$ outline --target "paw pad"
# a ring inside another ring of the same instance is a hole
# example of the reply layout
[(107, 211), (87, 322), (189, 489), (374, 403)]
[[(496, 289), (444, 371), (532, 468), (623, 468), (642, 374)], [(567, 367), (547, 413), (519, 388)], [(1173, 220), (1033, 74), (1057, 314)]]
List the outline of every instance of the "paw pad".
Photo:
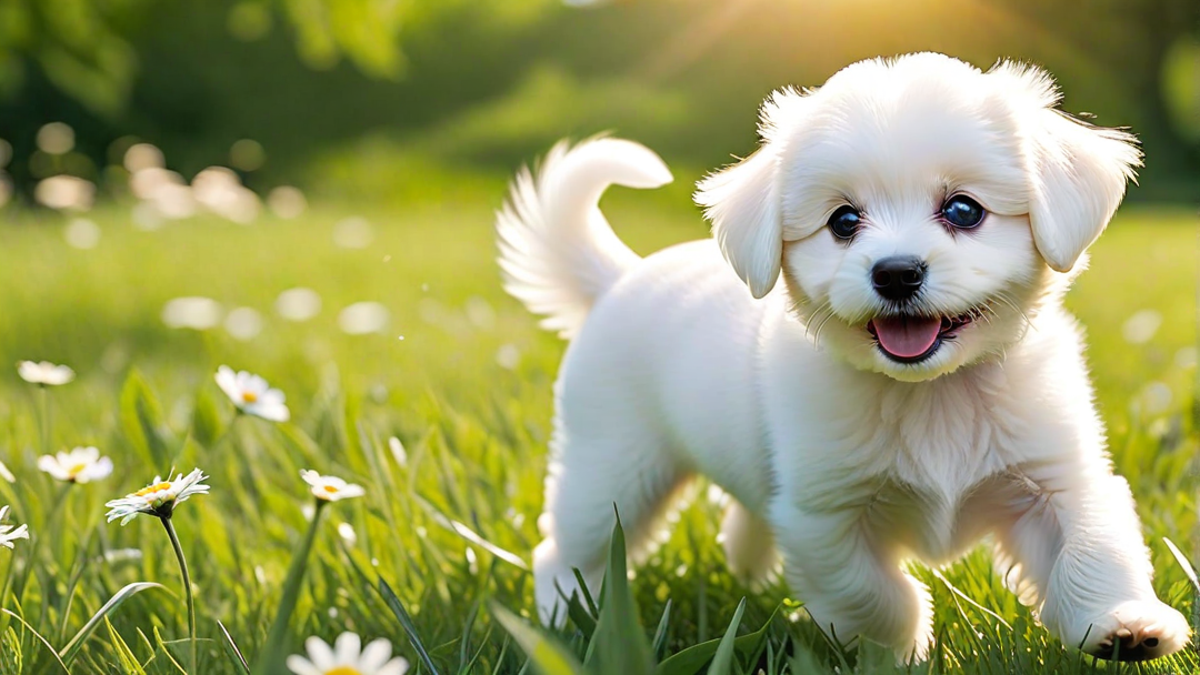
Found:
[(1152, 635), (1136, 636), (1129, 628), (1120, 628), (1114, 633), (1100, 642), (1092, 653), (1096, 656), (1107, 660), (1128, 661), (1132, 662), (1149, 660), (1160, 656), (1158, 649), (1160, 642), (1159, 638)]

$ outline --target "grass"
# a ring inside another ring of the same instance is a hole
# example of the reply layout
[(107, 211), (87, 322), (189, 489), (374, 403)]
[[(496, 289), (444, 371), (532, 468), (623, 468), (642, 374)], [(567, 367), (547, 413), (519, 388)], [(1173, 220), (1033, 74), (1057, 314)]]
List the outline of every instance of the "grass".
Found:
[[(140, 488), (157, 474), (199, 466), (211, 475), (212, 492), (182, 504), (173, 517), (195, 586), (200, 665), (195, 674), (242, 674), (233, 645), (253, 663), (266, 642), (295, 552), (303, 547), (311, 500), (297, 472), (306, 467), (366, 485), (368, 496), (324, 508), (282, 652), (300, 653), (305, 636), (334, 637), (344, 630), (390, 639), (418, 673), (517, 673), (525, 655), (495, 618), (501, 615), (525, 646), (560, 655), (562, 664), (586, 658), (588, 612), (550, 644), (522, 627), (531, 610), (532, 580), (524, 562), (535, 544), (555, 372), (564, 346), (499, 289), (490, 226), (501, 183), (460, 199), (394, 209), (316, 207), (294, 222), (264, 218), (250, 228), (201, 217), (147, 233), (131, 226), (127, 208), (108, 206), (91, 215), (104, 232), (98, 248), (84, 252), (65, 246), (62, 219), (24, 214), (2, 227), (6, 263), (0, 269), (0, 363), (29, 358), (66, 363), (78, 370), (78, 381), (47, 391), (52, 450), (92, 443), (111, 456), (118, 470), (106, 481), (65, 489), (35, 469), (41, 453), (37, 389), (0, 372), (0, 456), (18, 480), (0, 480), (0, 504), (12, 504), (14, 522), (29, 524), (33, 539), (0, 554), (0, 579), (9, 578), (0, 619), (0, 673), (177, 673), (190, 662), (187, 610), (171, 545), (154, 518), (137, 518), (126, 527), (104, 523), (104, 501)], [(1148, 211), (1124, 213), (1094, 249), (1092, 265), (1068, 300), (1089, 331), (1089, 355), (1117, 469), (1132, 483), (1153, 555), (1159, 595), (1186, 613), (1196, 608), (1187, 577), (1162, 542), (1164, 535), (1186, 547), (1196, 527), (1192, 385), (1195, 376), (1194, 235), (1184, 215)], [(849, 655), (826, 644), (782, 586), (746, 589), (728, 578), (715, 540), (720, 509), (699, 491), (664, 544), (627, 586), (609, 584), (593, 651), (627, 649), (638, 618), (658, 658), (725, 635), (737, 610), (742, 615), (717, 659), (732, 672), (890, 671), (890, 656), (876, 649)], [(1094, 662), (1050, 638), (995, 578), (983, 550), (940, 572), (917, 570), (934, 591), (939, 647), (931, 663), (913, 672), (1195, 672), (1200, 666), (1196, 652), (1138, 667)], [(706, 233), (679, 186), (660, 195), (616, 194), (606, 200), (611, 221), (641, 253)], [(159, 315), (168, 299), (192, 294), (259, 310), (266, 320), (260, 335), (242, 343), (219, 328), (202, 332), (165, 327)], [(220, 363), (260, 373), (287, 393), (293, 421), (282, 425), (236, 416), (211, 379)], [(355, 337), (338, 331), (338, 310), (357, 301), (379, 301), (391, 312), (386, 331)], [(272, 309), (279, 292), (299, 285), (317, 290), (324, 309), (308, 323), (284, 322)], [(338, 249), (330, 240), (334, 223), (353, 214), (374, 224), (374, 241), (365, 249)], [(1122, 336), (1125, 323), (1140, 310), (1154, 310), (1163, 322), (1148, 342), (1132, 345)], [(677, 658), (674, 672), (703, 672), (706, 655), (697, 663)], [(111, 608), (89, 623), (110, 598), (140, 581)]]

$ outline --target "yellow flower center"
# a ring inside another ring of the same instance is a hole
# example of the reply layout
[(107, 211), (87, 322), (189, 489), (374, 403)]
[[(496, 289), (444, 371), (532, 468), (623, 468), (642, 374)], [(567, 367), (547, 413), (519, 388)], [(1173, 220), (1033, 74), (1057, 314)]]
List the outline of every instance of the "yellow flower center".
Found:
[(133, 494), (139, 497), (144, 497), (169, 490), (171, 486), (171, 482), (162, 482), (144, 488)]
[(338, 487), (331, 485), (326, 485), (322, 488), (328, 493), (335, 493), (339, 491)]
[(249, 404), (254, 404), (258, 399), (258, 395), (251, 391), (246, 391), (242, 393), (242, 399), (244, 403)]
[(353, 667), (347, 666), (337, 666), (332, 669), (325, 671), (324, 675), (362, 675), (361, 671)]
[(78, 463), (68, 468), (68, 473), (71, 477), (75, 477), (85, 469), (88, 467), (87, 463)]

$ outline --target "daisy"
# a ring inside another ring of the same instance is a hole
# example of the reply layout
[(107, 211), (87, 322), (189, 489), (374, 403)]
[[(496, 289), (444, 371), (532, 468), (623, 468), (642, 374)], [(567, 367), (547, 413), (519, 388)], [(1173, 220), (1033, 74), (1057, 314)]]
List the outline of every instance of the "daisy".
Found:
[(56, 386), (71, 382), (75, 377), (75, 373), (70, 367), (63, 365), (56, 365), (46, 361), (38, 363), (31, 361), (19, 361), (18, 366), (18, 375), (27, 382), (44, 386)]
[(200, 469), (195, 469), (186, 476), (180, 474), (173, 480), (162, 480), (158, 475), (150, 485), (122, 498), (107, 502), (105, 506), (111, 509), (107, 515), (108, 522), (121, 518), (121, 526), (139, 514), (154, 515), (164, 519), (169, 518), (175, 506), (195, 494), (207, 494), (211, 486), (201, 483), (208, 478)]
[(291, 655), (286, 659), (287, 668), (297, 675), (404, 675), (410, 666), (403, 657), (390, 658), (393, 648), (387, 638), (379, 638), (371, 642), (363, 650), (359, 635), (346, 631), (337, 638), (333, 648), (317, 636), (309, 637), (305, 643), (308, 658), (298, 655)]
[(44, 455), (39, 458), (37, 465), (40, 470), (61, 481), (82, 484), (107, 477), (112, 473), (113, 467), (111, 460), (107, 457), (102, 457), (96, 447), (77, 447), (69, 452), (59, 452), (55, 455)]
[[(13, 526), (5, 525), (0, 525), (0, 545), (11, 549), (15, 548), (13, 542), (18, 539), (28, 539), (29, 537), (27, 525), (22, 524), (14, 529)], [(9, 510), (9, 506), (0, 507), (0, 522), (5, 519)]]
[(269, 387), (268, 383), (261, 377), (245, 371), (234, 372), (229, 366), (221, 365), (215, 376), (216, 383), (230, 399), (240, 412), (256, 416), (273, 422), (285, 422), (289, 420), (290, 414), (285, 402), (285, 396), (280, 390)]
[(301, 470), (300, 474), (303, 480), (310, 485), (312, 494), (319, 500), (333, 502), (349, 498), (360, 497), (364, 495), (365, 491), (363, 487), (355, 484), (350, 484), (340, 478), (332, 476), (324, 476), (315, 471), (309, 470)]

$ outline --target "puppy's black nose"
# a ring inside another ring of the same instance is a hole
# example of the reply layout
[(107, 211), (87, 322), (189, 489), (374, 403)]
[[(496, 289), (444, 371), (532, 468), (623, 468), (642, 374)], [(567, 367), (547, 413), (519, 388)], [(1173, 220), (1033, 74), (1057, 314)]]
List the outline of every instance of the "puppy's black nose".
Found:
[(925, 271), (925, 264), (918, 258), (911, 256), (893, 256), (877, 261), (872, 269), (871, 274), (872, 283), (877, 293), (884, 298), (894, 301), (900, 301), (905, 300), (915, 295), (923, 283)]

